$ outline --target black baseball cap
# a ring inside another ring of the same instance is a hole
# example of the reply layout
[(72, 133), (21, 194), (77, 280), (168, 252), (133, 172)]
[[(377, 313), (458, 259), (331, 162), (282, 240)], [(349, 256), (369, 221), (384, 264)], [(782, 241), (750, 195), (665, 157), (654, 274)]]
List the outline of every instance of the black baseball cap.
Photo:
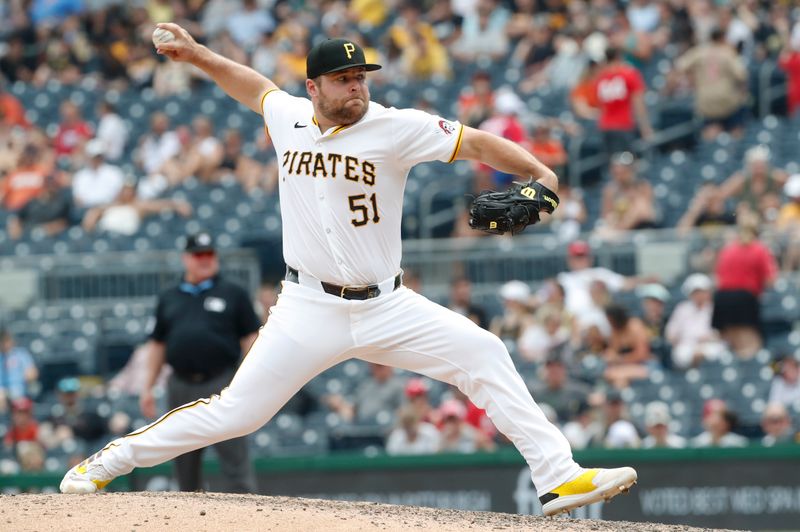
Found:
[(201, 252), (214, 251), (213, 239), (209, 233), (205, 232), (199, 232), (187, 236), (184, 250), (188, 253), (196, 253)]
[(307, 78), (312, 79), (324, 74), (335, 72), (355, 67), (364, 67), (368, 72), (380, 69), (381, 65), (366, 63), (364, 51), (357, 43), (344, 39), (327, 39), (315, 45), (309, 52), (307, 56)]

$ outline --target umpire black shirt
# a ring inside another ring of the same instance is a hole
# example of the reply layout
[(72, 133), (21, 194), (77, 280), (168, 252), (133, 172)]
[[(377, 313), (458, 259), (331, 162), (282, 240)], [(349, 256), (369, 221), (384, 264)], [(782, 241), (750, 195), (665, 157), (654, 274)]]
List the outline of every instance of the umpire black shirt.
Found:
[(201, 374), (211, 377), (229, 368), (237, 368), (241, 355), (240, 339), (260, 329), (260, 322), (246, 292), (243, 288), (218, 276), (196, 285), (185, 282), (160, 294), (156, 310), (155, 325), (150, 338), (165, 344), (166, 359), (178, 376), (184, 376)]

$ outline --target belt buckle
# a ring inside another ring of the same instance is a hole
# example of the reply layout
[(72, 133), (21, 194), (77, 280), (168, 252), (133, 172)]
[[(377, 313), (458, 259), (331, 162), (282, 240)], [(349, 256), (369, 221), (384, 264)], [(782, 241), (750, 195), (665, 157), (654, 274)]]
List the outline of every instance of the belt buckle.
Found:
[(350, 285), (348, 286), (342, 286), (341, 289), (340, 294), (339, 294), (341, 298), (346, 299), (347, 299), (345, 296), (345, 292), (348, 290), (356, 290), (364, 288), (364, 287)]
[[(363, 291), (365, 292), (363, 300), (374, 298), (380, 296), (380, 289), (377, 285), (351, 286), (342, 286), (340, 292), (340, 297), (344, 299), (348, 299), (345, 295), (347, 290), (359, 291)], [(362, 298), (358, 299), (361, 300)]]

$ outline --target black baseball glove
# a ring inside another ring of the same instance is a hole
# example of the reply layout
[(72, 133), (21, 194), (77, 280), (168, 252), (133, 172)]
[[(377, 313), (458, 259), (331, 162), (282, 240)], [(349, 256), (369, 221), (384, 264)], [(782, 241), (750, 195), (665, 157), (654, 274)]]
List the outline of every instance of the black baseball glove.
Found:
[(493, 234), (503, 234), (510, 231), (512, 235), (521, 232), (529, 225), (536, 224), (540, 219), (539, 214), (540, 210), (551, 214), (559, 204), (559, 198), (555, 193), (539, 183), (531, 180), (526, 183), (516, 183), (509, 189), (501, 192), (489, 191), (483, 191), (475, 198), (470, 209), (470, 227)]

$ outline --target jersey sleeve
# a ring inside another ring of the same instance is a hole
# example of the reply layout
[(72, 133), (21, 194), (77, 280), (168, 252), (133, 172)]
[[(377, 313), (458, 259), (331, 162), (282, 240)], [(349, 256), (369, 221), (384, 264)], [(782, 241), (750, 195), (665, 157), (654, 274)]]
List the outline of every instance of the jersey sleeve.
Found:
[(457, 157), (462, 141), (464, 126), (456, 121), (449, 121), (437, 116), (422, 111), (410, 109), (398, 110), (393, 118), (393, 141), (398, 160), (404, 166), (412, 166), (418, 163), (436, 160), (444, 162), (453, 162)]
[(277, 88), (273, 88), (265, 92), (262, 96), (260, 105), (266, 128), (269, 135), (273, 137), (278, 136), (287, 128), (292, 128), (295, 121), (310, 120), (313, 112), (308, 112), (311, 104), (308, 100), (293, 96)]

